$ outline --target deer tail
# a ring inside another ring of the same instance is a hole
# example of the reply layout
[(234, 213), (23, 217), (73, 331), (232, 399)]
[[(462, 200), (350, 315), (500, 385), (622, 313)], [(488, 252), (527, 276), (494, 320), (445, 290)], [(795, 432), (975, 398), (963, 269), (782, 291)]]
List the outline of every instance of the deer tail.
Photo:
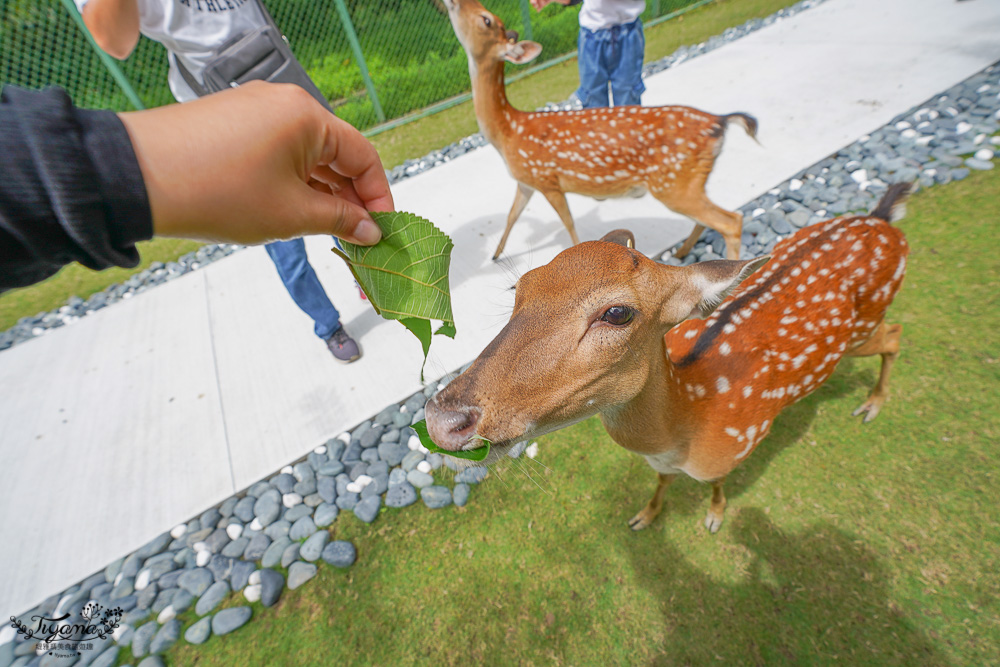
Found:
[(896, 222), (904, 217), (906, 210), (906, 203), (911, 192), (912, 184), (907, 182), (892, 184), (869, 215), (884, 220), (887, 222)]
[(753, 140), (757, 141), (757, 136), (758, 123), (755, 117), (743, 112), (736, 112), (722, 116), (722, 120), (725, 125), (731, 122), (741, 125), (746, 132)]

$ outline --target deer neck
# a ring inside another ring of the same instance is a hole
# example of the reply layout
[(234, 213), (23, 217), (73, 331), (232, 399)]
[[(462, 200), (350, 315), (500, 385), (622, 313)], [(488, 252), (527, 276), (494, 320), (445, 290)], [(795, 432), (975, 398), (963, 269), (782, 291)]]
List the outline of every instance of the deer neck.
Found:
[(681, 369), (676, 368), (667, 355), (664, 347), (654, 360), (647, 379), (641, 391), (627, 402), (606, 408), (600, 414), (603, 424), (611, 437), (620, 445), (634, 452), (647, 455), (661, 454), (686, 447), (687, 437), (686, 421), (679, 412), (684, 404), (684, 382)]
[(511, 120), (515, 115), (520, 113), (509, 104), (505, 91), (503, 62), (495, 62), (487, 64), (478, 63), (470, 57), (469, 62), (470, 77), (472, 82), (474, 109), (479, 127), (484, 136), (497, 148), (501, 150), (509, 134)]

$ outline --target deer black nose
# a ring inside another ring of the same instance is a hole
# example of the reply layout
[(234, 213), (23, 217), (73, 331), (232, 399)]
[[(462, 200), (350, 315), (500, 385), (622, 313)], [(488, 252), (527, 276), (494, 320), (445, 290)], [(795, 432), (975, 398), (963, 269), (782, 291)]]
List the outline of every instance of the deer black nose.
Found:
[(517, 42), (519, 38), (518, 32), (514, 30), (507, 30), (506, 35), (507, 39), (512, 42)]
[(432, 400), (425, 408), (426, 423), (430, 437), (440, 448), (451, 451), (458, 451), (469, 442), (470, 438), (475, 434), (480, 415), (479, 409), (470, 407), (446, 408), (440, 407), (436, 401)]

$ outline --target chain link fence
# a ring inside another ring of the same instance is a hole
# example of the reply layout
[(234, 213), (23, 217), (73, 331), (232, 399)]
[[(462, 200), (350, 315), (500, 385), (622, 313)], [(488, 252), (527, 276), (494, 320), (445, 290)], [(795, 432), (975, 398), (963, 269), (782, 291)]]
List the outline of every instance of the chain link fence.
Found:
[[(398, 119), (469, 91), (467, 60), (455, 38), (442, 0), (266, 0), (266, 5), (289, 40), (295, 54), (340, 117), (363, 130), (377, 131), (392, 119)], [(0, 0), (0, 62), (2, 82), (32, 88), (56, 85), (66, 88), (78, 106), (119, 110), (157, 106), (173, 102), (167, 83), (167, 53), (161, 45), (143, 37), (133, 54), (124, 62), (117, 62), (101, 52), (88, 36), (72, 0)], [(492, 0), (486, 4), (511, 28), (543, 45), (543, 59), (549, 60), (575, 52), (578, 29), (578, 7), (567, 8), (554, 4), (540, 13), (531, 9), (528, 0)], [(706, 0), (649, 0), (643, 19), (647, 22)]]

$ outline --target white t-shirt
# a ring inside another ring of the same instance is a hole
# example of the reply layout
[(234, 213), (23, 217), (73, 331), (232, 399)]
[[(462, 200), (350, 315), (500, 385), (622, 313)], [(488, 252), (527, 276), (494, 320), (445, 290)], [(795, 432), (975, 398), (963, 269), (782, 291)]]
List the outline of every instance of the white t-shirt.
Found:
[(618, 25), (630, 23), (636, 20), (645, 9), (645, 0), (584, 0), (579, 16), (579, 22), (582, 27), (592, 31), (602, 30)]
[[(200, 82), (202, 70), (216, 48), (237, 35), (265, 24), (265, 20), (254, 0), (136, 0), (139, 8), (140, 32), (147, 37), (163, 44), (171, 54), (168, 81), (174, 97), (182, 103), (197, 98), (194, 91), (190, 88), (177, 68), (174, 58), (180, 59), (188, 70)], [(78, 7), (82, 11), (88, 0), (75, 0)]]

